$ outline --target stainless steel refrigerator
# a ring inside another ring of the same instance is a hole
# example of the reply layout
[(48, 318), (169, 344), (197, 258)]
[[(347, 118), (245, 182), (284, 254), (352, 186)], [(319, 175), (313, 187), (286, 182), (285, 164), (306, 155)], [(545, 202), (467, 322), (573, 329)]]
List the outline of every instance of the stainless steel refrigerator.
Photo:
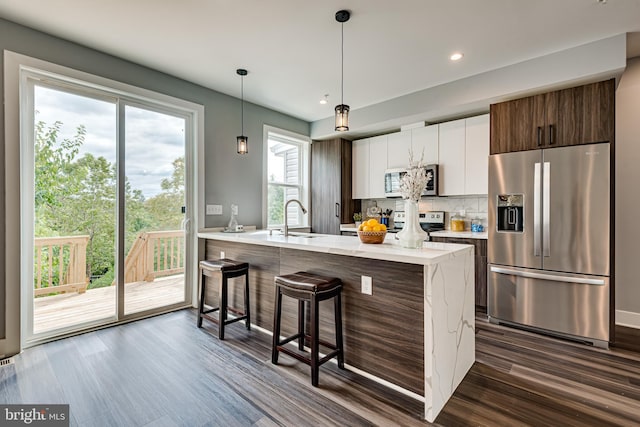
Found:
[(610, 172), (610, 147), (608, 143), (602, 143), (491, 155), (489, 165), (488, 315), (491, 321), (518, 325), (591, 343), (606, 348), (610, 339), (610, 268), (611, 233)]

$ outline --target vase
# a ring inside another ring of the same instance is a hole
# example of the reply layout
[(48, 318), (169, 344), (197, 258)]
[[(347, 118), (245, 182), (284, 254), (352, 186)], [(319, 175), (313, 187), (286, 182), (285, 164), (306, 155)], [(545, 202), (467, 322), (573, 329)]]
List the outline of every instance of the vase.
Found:
[(397, 236), (401, 246), (408, 248), (423, 248), (423, 243), (427, 237), (427, 233), (422, 228), (419, 221), (418, 201), (405, 200), (405, 221), (402, 229)]

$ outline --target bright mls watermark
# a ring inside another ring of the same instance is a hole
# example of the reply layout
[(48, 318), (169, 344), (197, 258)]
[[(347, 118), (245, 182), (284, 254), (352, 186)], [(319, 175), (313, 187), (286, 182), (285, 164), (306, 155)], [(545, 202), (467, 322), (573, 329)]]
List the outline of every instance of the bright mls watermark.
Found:
[(0, 426), (26, 426), (69, 427), (69, 404), (56, 404), (54, 405), (0, 405)]

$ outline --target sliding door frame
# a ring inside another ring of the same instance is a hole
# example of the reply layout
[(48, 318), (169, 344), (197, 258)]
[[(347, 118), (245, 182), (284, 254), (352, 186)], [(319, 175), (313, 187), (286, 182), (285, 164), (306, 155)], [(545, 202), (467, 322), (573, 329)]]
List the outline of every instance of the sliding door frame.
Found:
[[(54, 339), (46, 335), (32, 336), (33, 326), (27, 318), (27, 310), (19, 310), (29, 298), (26, 290), (33, 287), (33, 176), (30, 182), (24, 180), (24, 172), (20, 166), (26, 161), (25, 154), (30, 155), (33, 162), (33, 92), (29, 93), (27, 80), (35, 78), (62, 86), (78, 87), (83, 95), (90, 96), (116, 98), (118, 119), (117, 151), (118, 167), (117, 215), (119, 224), (124, 224), (124, 132), (123, 119), (125, 105), (141, 106), (146, 109), (157, 110), (185, 119), (185, 202), (187, 209), (185, 220), (185, 255), (191, 262), (185, 262), (185, 303), (124, 315), (123, 309), (124, 285), (124, 229), (117, 229), (117, 243), (116, 272), (118, 279), (118, 314), (113, 321), (83, 325), (82, 330), (67, 331), (60, 330), (55, 339), (102, 327), (125, 322), (177, 309), (196, 305), (198, 241), (196, 233), (200, 223), (204, 225), (204, 106), (194, 103), (11, 52), (4, 50), (5, 80), (5, 176), (6, 202), (5, 211), (6, 225), (6, 275), (7, 297), (6, 306), (14, 308), (6, 311), (7, 334), (4, 340), (0, 339), (0, 354), (12, 355), (24, 348)], [(31, 144), (31, 152), (21, 152)]]

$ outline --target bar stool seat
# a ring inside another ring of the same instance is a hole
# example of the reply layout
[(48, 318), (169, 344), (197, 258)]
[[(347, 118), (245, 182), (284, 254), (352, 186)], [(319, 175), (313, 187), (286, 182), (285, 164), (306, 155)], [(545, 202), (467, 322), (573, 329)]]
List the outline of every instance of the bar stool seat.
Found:
[[(275, 280), (276, 290), (272, 352), (272, 363), (277, 365), (279, 352), (283, 352), (311, 366), (311, 381), (313, 386), (318, 386), (319, 366), (336, 356), (339, 368), (344, 369), (344, 357), (342, 327), (341, 302), (342, 283), (340, 279), (331, 277), (326, 277), (306, 272), (298, 272), (288, 275), (276, 276)], [(298, 333), (280, 340), (282, 301), (283, 294), (298, 301)], [(335, 344), (329, 343), (319, 339), (319, 302), (334, 298)], [(298, 350), (304, 351), (305, 340), (310, 341), (310, 358), (285, 347), (286, 343), (298, 339)], [(310, 330), (308, 335), (305, 331), (305, 305), (308, 301), (310, 308)], [(333, 350), (321, 359), (319, 357), (319, 344)]]
[[(225, 258), (226, 259), (206, 260), (200, 261), (199, 265), (201, 290), (200, 295), (197, 327), (201, 329), (203, 318), (211, 321), (219, 325), (219, 339), (224, 340), (225, 326), (241, 320), (245, 320), (246, 329), (250, 331), (250, 309), (249, 286), (249, 263)], [(241, 276), (245, 276), (244, 305), (244, 312), (228, 306), (228, 279)], [(206, 284), (205, 278), (217, 276), (218, 274), (222, 275), (219, 287), (219, 306), (205, 310)], [(218, 319), (208, 314), (211, 312), (219, 311)], [(229, 311), (237, 315), (237, 316), (229, 320), (227, 317)]]

